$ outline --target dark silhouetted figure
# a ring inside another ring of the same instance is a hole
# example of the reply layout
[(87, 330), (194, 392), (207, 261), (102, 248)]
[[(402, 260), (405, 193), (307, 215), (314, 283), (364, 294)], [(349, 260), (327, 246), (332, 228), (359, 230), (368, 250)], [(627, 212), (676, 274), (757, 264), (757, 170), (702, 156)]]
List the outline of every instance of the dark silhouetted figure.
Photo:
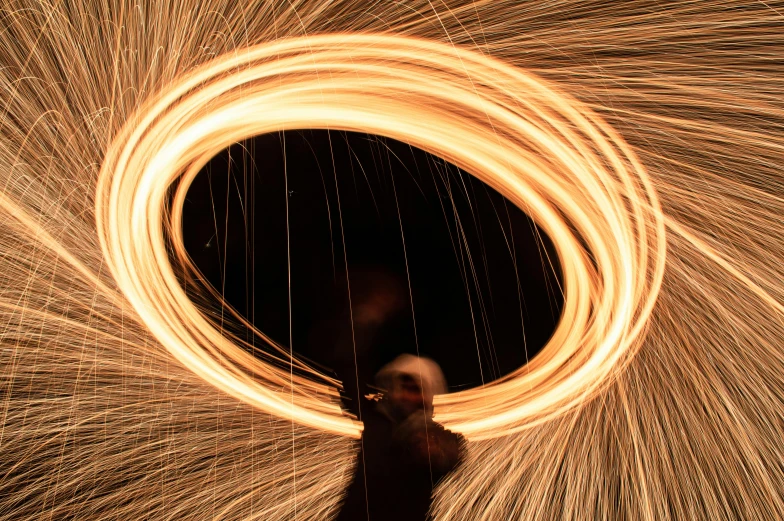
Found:
[(462, 436), (447, 430), (432, 420), (434, 394), (444, 393), (447, 389), (439, 366), (431, 360), (410, 355), (402, 355), (381, 370), (376, 377), (376, 384), (384, 391), (373, 407), (362, 407), (364, 428), (360, 451), (352, 481), (336, 521), (424, 521), (427, 517), (434, 485), (457, 466), (462, 459), (465, 442)]

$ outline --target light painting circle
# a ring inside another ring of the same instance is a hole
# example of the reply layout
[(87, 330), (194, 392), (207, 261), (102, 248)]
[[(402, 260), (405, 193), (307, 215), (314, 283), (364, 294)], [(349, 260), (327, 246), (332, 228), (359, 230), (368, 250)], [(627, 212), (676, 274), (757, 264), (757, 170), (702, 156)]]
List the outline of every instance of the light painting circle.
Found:
[[(619, 135), (586, 106), (538, 77), (481, 54), (428, 40), (365, 34), (316, 36), (281, 40), (242, 50), (212, 61), (160, 93), (131, 119), (109, 147), (97, 187), (97, 225), (103, 253), (115, 279), (144, 322), (175, 359), (215, 387), (266, 412), (325, 431), (357, 438), (362, 425), (340, 411), (336, 382), (312, 372), (280, 347), (277, 364), (254, 357), (233, 337), (221, 331), (187, 296), (171, 265), (170, 248), (185, 265), (189, 263), (181, 237), (182, 206), (188, 185), (210, 158), (234, 142), (259, 134), (295, 129), (329, 129), (364, 132), (403, 141), (445, 159), (492, 186), (530, 216), (553, 240), (562, 270), (564, 306), (559, 325), (549, 342), (533, 360), (513, 373), (482, 387), (436, 397), (435, 420), (471, 439), (497, 437), (529, 427), (563, 413), (592, 396), (622, 370), (640, 344), (662, 280), (665, 260), (664, 220), (644, 167)], [(169, 211), (169, 191), (176, 181), (178, 187)]]

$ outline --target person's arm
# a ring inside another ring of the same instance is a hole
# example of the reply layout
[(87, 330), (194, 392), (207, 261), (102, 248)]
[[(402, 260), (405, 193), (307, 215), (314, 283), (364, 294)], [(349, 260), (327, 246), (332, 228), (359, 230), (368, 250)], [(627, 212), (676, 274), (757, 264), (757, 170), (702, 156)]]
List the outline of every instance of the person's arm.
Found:
[(432, 469), (434, 477), (439, 479), (454, 469), (462, 461), (465, 449), (465, 440), (463, 436), (447, 430), (439, 424), (430, 420), (426, 421), (414, 415), (402, 425), (398, 434), (401, 443), (407, 445), (407, 451), (417, 466), (428, 466)]

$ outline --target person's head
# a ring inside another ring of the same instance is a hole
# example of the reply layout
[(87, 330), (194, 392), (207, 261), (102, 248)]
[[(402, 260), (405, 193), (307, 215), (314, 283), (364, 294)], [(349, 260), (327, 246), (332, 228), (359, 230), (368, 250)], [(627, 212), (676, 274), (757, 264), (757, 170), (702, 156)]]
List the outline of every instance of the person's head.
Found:
[(416, 412), (423, 411), (427, 418), (431, 418), (433, 413), (433, 395), (446, 393), (446, 383), (440, 367), (432, 360), (411, 355), (401, 355), (381, 369), (376, 377), (376, 382), (384, 391), (383, 405), (386, 412), (396, 420), (401, 421)]

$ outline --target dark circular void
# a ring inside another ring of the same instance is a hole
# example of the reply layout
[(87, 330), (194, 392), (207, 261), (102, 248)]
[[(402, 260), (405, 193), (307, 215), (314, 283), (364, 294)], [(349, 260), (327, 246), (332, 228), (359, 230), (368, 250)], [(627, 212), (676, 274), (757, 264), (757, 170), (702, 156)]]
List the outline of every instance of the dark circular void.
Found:
[(552, 335), (561, 312), (560, 270), (551, 242), (527, 216), (488, 186), (431, 154), (394, 140), (350, 132), (304, 130), (262, 135), (234, 145), (213, 158), (196, 178), (188, 193), (183, 215), (185, 248), (208, 283), (224, 295), (226, 301), (273, 339), (345, 382), (349, 405), (356, 400), (358, 374), (360, 394), (368, 392), (374, 372), (397, 355), (405, 352), (430, 356), (442, 366), (452, 391), (478, 386), (518, 369), (537, 353)]

